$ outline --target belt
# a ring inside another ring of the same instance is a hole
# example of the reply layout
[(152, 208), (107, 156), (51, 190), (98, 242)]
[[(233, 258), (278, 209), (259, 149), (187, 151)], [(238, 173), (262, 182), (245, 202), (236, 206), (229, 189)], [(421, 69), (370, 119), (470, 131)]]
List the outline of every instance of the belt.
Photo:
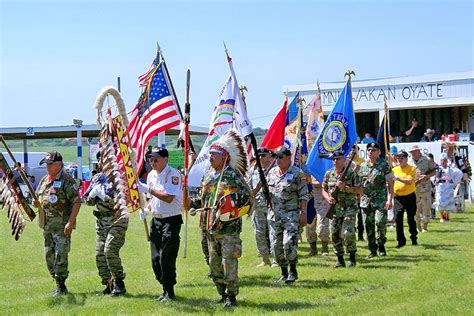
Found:
[(175, 214), (164, 214), (154, 213), (153, 216), (154, 218), (161, 219), (167, 218), (175, 216), (181, 215), (181, 213)]

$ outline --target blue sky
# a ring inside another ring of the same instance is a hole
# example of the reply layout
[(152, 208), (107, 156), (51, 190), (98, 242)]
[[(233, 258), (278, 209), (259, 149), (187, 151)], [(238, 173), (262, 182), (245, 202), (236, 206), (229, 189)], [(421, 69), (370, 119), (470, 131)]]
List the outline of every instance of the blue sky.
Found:
[(121, 77), (123, 97), (129, 111), (134, 105), (140, 93), (137, 77), (147, 70), (155, 55), (157, 40), (162, 47), (180, 103), (184, 105), (185, 70), (191, 69), (191, 119), (193, 125), (208, 126), (213, 105), (229, 72), (222, 44), (224, 39), (232, 56), (238, 81), (248, 87), (247, 99), (249, 114), (255, 126), (267, 128), (283, 101), (282, 85), (343, 80), (344, 71), (354, 69), (357, 75), (354, 79), (365, 79), (453, 72), (473, 70), (474, 57), (473, 1), (465, 1), (179, 1), (0, 1), (1, 44), (0, 77), (0, 126), (39, 126), (72, 124), (72, 118), (80, 118), (86, 123), (94, 123), (96, 119), (93, 103), (102, 86), (115, 85), (117, 76)]

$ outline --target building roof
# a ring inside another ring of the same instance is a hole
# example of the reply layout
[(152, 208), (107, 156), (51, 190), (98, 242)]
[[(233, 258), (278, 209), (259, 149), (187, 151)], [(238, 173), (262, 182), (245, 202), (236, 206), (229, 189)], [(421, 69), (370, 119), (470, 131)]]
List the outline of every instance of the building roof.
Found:
[[(6, 139), (40, 139), (63, 138), (69, 138), (76, 137), (78, 128), (74, 125), (66, 125), (64, 126), (51, 126), (29, 127), (14, 127), (0, 128), (0, 134)], [(97, 137), (100, 129), (100, 126), (96, 124), (88, 124), (80, 126), (82, 137)], [(191, 135), (208, 135), (208, 128), (189, 125), (189, 130)], [(167, 131), (165, 135), (178, 135), (180, 131), (179, 128), (174, 128)]]

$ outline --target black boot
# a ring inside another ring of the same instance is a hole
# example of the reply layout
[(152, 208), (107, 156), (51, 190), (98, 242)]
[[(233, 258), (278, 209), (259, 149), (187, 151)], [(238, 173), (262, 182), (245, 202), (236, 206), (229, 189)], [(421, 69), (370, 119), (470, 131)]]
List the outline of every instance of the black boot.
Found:
[(112, 296), (118, 296), (123, 295), (127, 292), (126, 291), (125, 285), (122, 278), (116, 278), (114, 282), (114, 286), (113, 289), (111, 293)]
[(387, 256), (386, 255), (386, 250), (384, 246), (385, 245), (380, 244), (378, 247), (379, 253), (381, 257)]
[(99, 296), (101, 296), (111, 294), (112, 290), (112, 284), (113, 286), (112, 280), (104, 280), (103, 279), (102, 284), (106, 286), (104, 290), (98, 291), (96, 291), (96, 295)]
[(68, 293), (67, 287), (66, 287), (65, 283), (65, 279), (60, 278), (56, 278), (56, 288), (53, 292), (53, 297), (59, 297)]
[(164, 287), (164, 290), (163, 295), (158, 298), (157, 301), (164, 302), (171, 301), (175, 299), (175, 295), (174, 288), (173, 286), (166, 286), (168, 287)]
[(227, 298), (227, 294), (225, 293), (221, 293), (220, 296), (221, 294), (221, 299), (218, 301), (217, 302), (218, 304), (222, 304), (226, 302)]
[(310, 242), (310, 251), (309, 256), (316, 256), (318, 253), (317, 244), (316, 242), (312, 242), (311, 244)]
[(228, 295), (225, 302), (224, 307), (226, 308), (235, 307), (237, 306), (236, 297), (233, 295)]
[(288, 277), (288, 268), (282, 266), (281, 269), (281, 276), (276, 282), (278, 283), (283, 281), (287, 282), (286, 281)]
[(287, 284), (295, 282), (298, 278), (298, 272), (297, 274), (296, 264), (290, 264), (290, 272), (286, 280), (285, 281)]
[(348, 265), (348, 267), (355, 267), (356, 265), (356, 259), (355, 252), (351, 252), (350, 255)]
[(343, 255), (339, 255), (337, 256), (338, 260), (338, 261), (334, 267), (335, 268), (345, 267), (346, 266), (345, 261)]

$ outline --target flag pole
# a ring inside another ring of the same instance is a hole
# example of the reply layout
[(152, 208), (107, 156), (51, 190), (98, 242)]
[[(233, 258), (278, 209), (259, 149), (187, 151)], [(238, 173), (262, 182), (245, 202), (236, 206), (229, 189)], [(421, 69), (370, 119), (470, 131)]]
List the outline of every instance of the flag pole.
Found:
[[(254, 155), (256, 159), (257, 168), (259, 173), (260, 181), (262, 184), (263, 193), (265, 198), (267, 202), (267, 206), (271, 207), (272, 203), (268, 186), (263, 170), (258, 152), (257, 143), (253, 130), (248, 136), (250, 139)], [(234, 75), (233, 68), (231, 63), (232, 59), (229, 54), (224, 40), (223, 45), (232, 75)], [(247, 106), (245, 100), (244, 90), (247, 91), (247, 87), (246, 89), (245, 85), (243, 89), (239, 89), (245, 109), (247, 109)]]
[(190, 82), (190, 71), (188, 68), (187, 72), (186, 87), (186, 100), (185, 104), (184, 127), (184, 165), (183, 196), (184, 218), (184, 246), (183, 257), (186, 258), (187, 256), (187, 244), (188, 222), (188, 211), (189, 207), (188, 202), (188, 192), (189, 154), (189, 135), (190, 113), (190, 104), (189, 100)]
[[(158, 49), (161, 56), (161, 57), (168, 81), (171, 87), (174, 99), (176, 101), (177, 109), (178, 107), (178, 112), (182, 121), (184, 120), (184, 117), (182, 113), (181, 109), (175, 90), (174, 86), (170, 77), (166, 62), (166, 61), (158, 43), (157, 41), (157, 49)], [(194, 147), (191, 139), (189, 139), (189, 148), (190, 146), (192, 152), (196, 152)]]

